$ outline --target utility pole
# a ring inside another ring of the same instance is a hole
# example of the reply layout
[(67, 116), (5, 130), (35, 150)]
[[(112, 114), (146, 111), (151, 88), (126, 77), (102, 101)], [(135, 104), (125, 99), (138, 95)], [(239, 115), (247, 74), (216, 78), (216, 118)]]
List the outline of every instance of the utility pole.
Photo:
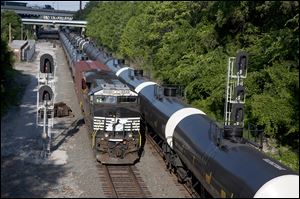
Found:
[(11, 43), (11, 23), (9, 23), (9, 43)]
[(82, 1), (80, 1), (80, 14), (82, 10)]
[(26, 39), (28, 40), (29, 39), (28, 34), (28, 28), (26, 31)]
[(23, 23), (21, 23), (21, 40), (23, 40)]

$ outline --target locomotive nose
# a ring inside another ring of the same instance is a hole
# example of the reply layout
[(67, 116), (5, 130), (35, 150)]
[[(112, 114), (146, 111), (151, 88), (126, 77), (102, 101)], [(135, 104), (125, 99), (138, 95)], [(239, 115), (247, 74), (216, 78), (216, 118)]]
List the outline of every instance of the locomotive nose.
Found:
[(284, 175), (272, 179), (263, 185), (256, 193), (254, 197), (255, 198), (299, 198), (299, 176), (297, 175)]

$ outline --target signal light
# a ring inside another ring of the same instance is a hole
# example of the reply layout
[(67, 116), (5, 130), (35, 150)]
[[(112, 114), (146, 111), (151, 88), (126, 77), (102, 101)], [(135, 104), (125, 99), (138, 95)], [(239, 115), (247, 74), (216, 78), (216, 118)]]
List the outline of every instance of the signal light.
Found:
[(54, 64), (53, 57), (49, 54), (43, 54), (40, 59), (40, 72), (43, 73), (53, 73), (54, 71)]
[(236, 57), (236, 68), (238, 73), (239, 71), (239, 74), (245, 76), (248, 64), (248, 54), (245, 52), (239, 52)]
[(244, 109), (243, 104), (237, 103), (238, 104), (233, 104), (231, 115), (231, 120), (234, 122), (242, 122), (244, 117)]
[(242, 101), (245, 99), (245, 88), (241, 85), (239, 85), (235, 87), (235, 94), (234, 99)]
[(39, 101), (41, 102), (48, 101), (52, 101), (53, 96), (53, 92), (51, 88), (49, 86), (45, 85), (44, 85), (40, 87), (39, 90)]

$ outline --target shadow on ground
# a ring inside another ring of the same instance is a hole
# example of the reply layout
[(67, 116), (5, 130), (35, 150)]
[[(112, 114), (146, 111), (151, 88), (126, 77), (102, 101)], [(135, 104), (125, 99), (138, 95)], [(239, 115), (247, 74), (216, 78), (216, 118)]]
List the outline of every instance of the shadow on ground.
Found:
[[(8, 112), (1, 120), (1, 198), (40, 198), (52, 196), (73, 197), (76, 192), (68, 187), (72, 182), (67, 180), (63, 180), (63, 176), (72, 176), (69, 168), (64, 164), (58, 164), (50, 159), (43, 161), (40, 155), (42, 147), (40, 142), (41, 138), (42, 127), (36, 127), (36, 92), (37, 80), (33, 75), (23, 74), (19, 80), (23, 85), (24, 92), (19, 96), (21, 102), (19, 107), (15, 106), (10, 108)], [(56, 140), (56, 144), (53, 146), (52, 151), (58, 149), (63, 143), (67, 142), (69, 138), (73, 136), (78, 132), (83, 120), (76, 120), (71, 127), (60, 133)], [(66, 179), (73, 179), (72, 177)]]
[(58, 183), (59, 178), (66, 174), (66, 169), (63, 165), (41, 164), (33, 164), (23, 160), (16, 156), (9, 156), (5, 157), (1, 157), (1, 198), (16, 198), (20, 197), (24, 198), (35, 197), (45, 197), (50, 190), (55, 191), (54, 185)]
[[(63, 131), (63, 132), (56, 136), (52, 138), (52, 144), (51, 151), (57, 150), (68, 138), (72, 137), (78, 132), (80, 128), (84, 123), (84, 119), (77, 119), (71, 124), (69, 128)], [(64, 126), (64, 124), (60, 124), (60, 123), (58, 124)], [(59, 127), (54, 127), (57, 128)]]

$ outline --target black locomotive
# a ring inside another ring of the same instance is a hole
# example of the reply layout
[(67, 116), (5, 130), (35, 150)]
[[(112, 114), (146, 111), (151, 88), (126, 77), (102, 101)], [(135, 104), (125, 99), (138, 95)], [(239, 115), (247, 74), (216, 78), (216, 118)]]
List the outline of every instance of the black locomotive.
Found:
[(97, 61), (88, 60), (82, 51), (76, 39), (69, 37), (68, 32), (60, 31), (60, 39), (67, 57), (72, 75), (74, 79), (76, 93), (80, 104), (81, 109), (84, 115), (85, 122), (91, 135), (92, 145), (96, 152), (97, 160), (103, 164), (134, 164), (140, 159), (140, 155), (143, 148), (143, 144), (140, 126), (140, 113), (139, 98), (137, 93), (133, 91), (125, 84), (121, 83), (112, 71), (107, 67)]

